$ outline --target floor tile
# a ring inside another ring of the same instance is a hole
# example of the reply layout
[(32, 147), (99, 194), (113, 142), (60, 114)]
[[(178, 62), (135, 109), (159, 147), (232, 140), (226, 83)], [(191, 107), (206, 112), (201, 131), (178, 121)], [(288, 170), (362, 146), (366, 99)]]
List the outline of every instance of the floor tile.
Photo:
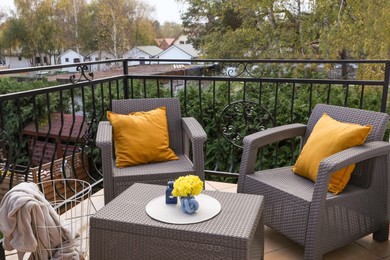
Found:
[(97, 212), (99, 210), (104, 207), (104, 194), (100, 195), (91, 197), (91, 214), (93, 214)]
[(302, 260), (303, 258), (303, 248), (295, 244), (281, 249), (274, 250), (265, 254), (264, 256), (264, 260)]
[(379, 257), (374, 254), (363, 247), (355, 243), (351, 243), (347, 245), (338, 249), (332, 251), (324, 255), (324, 260), (337, 260), (341, 259), (346, 260), (355, 260), (359, 259), (370, 260), (379, 259)]
[(264, 252), (267, 253), (294, 245), (294, 243), (290, 240), (285, 237), (278, 232), (266, 226), (264, 226), (264, 234), (265, 238), (264, 245)]
[(104, 196), (104, 189), (102, 189), (98, 191), (93, 194), (92, 193), (92, 197), (95, 197)]
[(380, 257), (390, 257), (390, 242), (389, 240), (382, 242), (375, 241), (372, 237), (372, 235), (370, 235), (356, 241), (356, 243), (365, 248), (374, 254)]
[(216, 190), (207, 180), (205, 183), (205, 190), (209, 190), (213, 191)]
[[(341, 260), (339, 259), (348, 260), (358, 260), (356, 259), (372, 260), (381, 259), (376, 255), (355, 243), (351, 243), (347, 245), (338, 249), (332, 251), (324, 255), (323, 258), (325, 260)], [(282, 260), (287, 259), (285, 260), (303, 259), (304, 255), (304, 248), (294, 243), (293, 244), (282, 248), (269, 251), (265, 251), (265, 260)], [(267, 250), (267, 245), (269, 238), (268, 236), (265, 236), (265, 250)]]
[(236, 190), (237, 184), (230, 183), (216, 182), (212, 181), (208, 181), (209, 185), (211, 185), (214, 189), (222, 191), (222, 190), (229, 189), (233, 189), (235, 188)]

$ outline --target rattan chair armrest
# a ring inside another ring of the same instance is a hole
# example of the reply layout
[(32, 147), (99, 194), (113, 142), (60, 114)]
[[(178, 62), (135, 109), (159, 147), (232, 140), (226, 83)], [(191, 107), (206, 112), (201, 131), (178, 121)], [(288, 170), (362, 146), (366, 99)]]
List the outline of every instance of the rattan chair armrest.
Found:
[(245, 146), (250, 146), (252, 149), (257, 148), (280, 141), (296, 137), (303, 137), (305, 133), (306, 129), (306, 125), (297, 123), (296, 124), (292, 124), (275, 127), (254, 133), (245, 137), (243, 141), (245, 150)]
[(330, 177), (333, 173), (350, 165), (356, 163), (373, 158), (380, 156), (385, 155), (390, 153), (390, 143), (382, 141), (377, 141), (373, 142), (370, 142), (363, 145), (354, 147), (341, 151), (326, 158), (321, 161), (320, 163), (316, 180), (316, 186), (323, 185), (323, 189), (327, 190), (328, 185)]
[(112, 167), (114, 159), (114, 157), (113, 150), (114, 152), (113, 143), (113, 139), (112, 128), (111, 124), (107, 121), (101, 121), (98, 126), (96, 137), (96, 146), (100, 148), (101, 150), (103, 167), (108, 169), (104, 172), (111, 175), (112, 171)]
[(188, 139), (190, 140), (192, 147), (192, 160), (193, 164), (194, 172), (197, 175), (203, 180), (205, 179), (204, 172), (204, 144), (207, 139), (207, 135), (203, 128), (198, 121), (194, 118), (190, 117), (185, 117), (187, 118), (182, 118), (182, 124), (184, 135), (184, 152), (188, 157), (189, 152), (189, 148)]
[(96, 137), (96, 146), (101, 149), (102, 166), (103, 180), (104, 191), (105, 205), (114, 198), (113, 181), (112, 175), (114, 170), (112, 168), (114, 164), (113, 143), (112, 128), (111, 124), (107, 121), (101, 121), (98, 126)]
[(183, 129), (186, 135), (190, 138), (191, 142), (195, 142), (203, 144), (207, 139), (207, 137), (206, 133), (203, 128), (200, 124), (195, 118), (191, 117), (184, 117), (186, 118), (182, 118), (182, 123)]
[(101, 121), (98, 126), (98, 128), (96, 136), (96, 146), (102, 149), (108, 148), (112, 149), (112, 128), (111, 124), (107, 121)]

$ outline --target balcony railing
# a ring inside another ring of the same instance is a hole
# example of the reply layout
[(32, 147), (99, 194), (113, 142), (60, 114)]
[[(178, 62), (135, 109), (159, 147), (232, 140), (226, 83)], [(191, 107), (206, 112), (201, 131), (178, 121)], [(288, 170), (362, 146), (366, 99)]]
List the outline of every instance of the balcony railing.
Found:
[[(12, 79), (6, 94), (0, 95), (0, 155), (1, 175), (0, 194), (20, 181), (32, 180), (37, 182), (60, 177), (84, 179), (96, 185), (102, 182), (99, 151), (94, 143), (98, 123), (106, 118), (106, 111), (110, 110), (113, 99), (136, 98), (177, 97), (181, 100), (183, 116), (193, 116), (202, 124), (208, 135), (206, 146), (206, 175), (210, 178), (222, 178), (226, 181), (234, 181), (237, 175), (241, 154), (242, 140), (245, 135), (273, 126), (297, 122), (306, 123), (312, 109), (318, 103), (324, 103), (388, 112), (388, 94), (390, 70), (390, 60), (358, 60), (190, 60), (121, 59), (97, 62), (78, 63), (76, 73), (62, 73), (68, 68), (74, 68), (75, 64), (16, 69), (0, 71), (0, 83), (4, 85), (8, 77)], [(260, 151), (257, 167), (264, 168), (292, 164), (299, 150), (299, 139), (286, 142), (274, 144)], [(28, 90), (14, 92), (25, 79), (32, 87)], [(128, 66), (141, 61), (147, 65)]]

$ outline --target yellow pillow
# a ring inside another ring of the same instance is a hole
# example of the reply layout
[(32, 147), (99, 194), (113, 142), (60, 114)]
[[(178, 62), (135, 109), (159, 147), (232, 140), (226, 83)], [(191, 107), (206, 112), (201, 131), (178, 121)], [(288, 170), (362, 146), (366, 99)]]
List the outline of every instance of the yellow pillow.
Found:
[(116, 163), (116, 167), (123, 167), (154, 162), (158, 162), (179, 159), (176, 155), (169, 147), (169, 141), (168, 126), (165, 107), (160, 107), (147, 112), (136, 112), (128, 115), (118, 114), (108, 111), (107, 113), (107, 117), (113, 128), (114, 141), (115, 145)]
[[(320, 162), (325, 158), (336, 153), (349, 148), (363, 144), (371, 130), (372, 126), (370, 125), (362, 126), (358, 124), (344, 123), (331, 118), (330, 116), (325, 113), (318, 121), (314, 127), (294, 166), (291, 168), (295, 173), (314, 181), (316, 180), (318, 170)], [(329, 192), (332, 192), (336, 194), (340, 193), (345, 187), (349, 180), (352, 172), (354, 170), (355, 164), (353, 164), (332, 174), (328, 188)]]

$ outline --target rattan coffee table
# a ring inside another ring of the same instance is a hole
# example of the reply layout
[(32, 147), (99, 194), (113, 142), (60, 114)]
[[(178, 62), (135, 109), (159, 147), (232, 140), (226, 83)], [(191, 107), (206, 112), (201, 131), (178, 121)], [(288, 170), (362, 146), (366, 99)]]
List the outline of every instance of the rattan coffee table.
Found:
[(213, 197), (220, 202), (222, 209), (218, 215), (211, 219), (200, 223), (183, 225), (167, 224), (153, 219), (146, 214), (145, 207), (149, 201), (164, 194), (165, 190), (164, 186), (136, 183), (127, 189), (90, 218), (90, 259), (171, 259), (256, 259), (262, 259), (264, 244), (262, 210), (263, 197), (258, 195), (229, 193), (214, 191), (203, 191), (202, 193)]

